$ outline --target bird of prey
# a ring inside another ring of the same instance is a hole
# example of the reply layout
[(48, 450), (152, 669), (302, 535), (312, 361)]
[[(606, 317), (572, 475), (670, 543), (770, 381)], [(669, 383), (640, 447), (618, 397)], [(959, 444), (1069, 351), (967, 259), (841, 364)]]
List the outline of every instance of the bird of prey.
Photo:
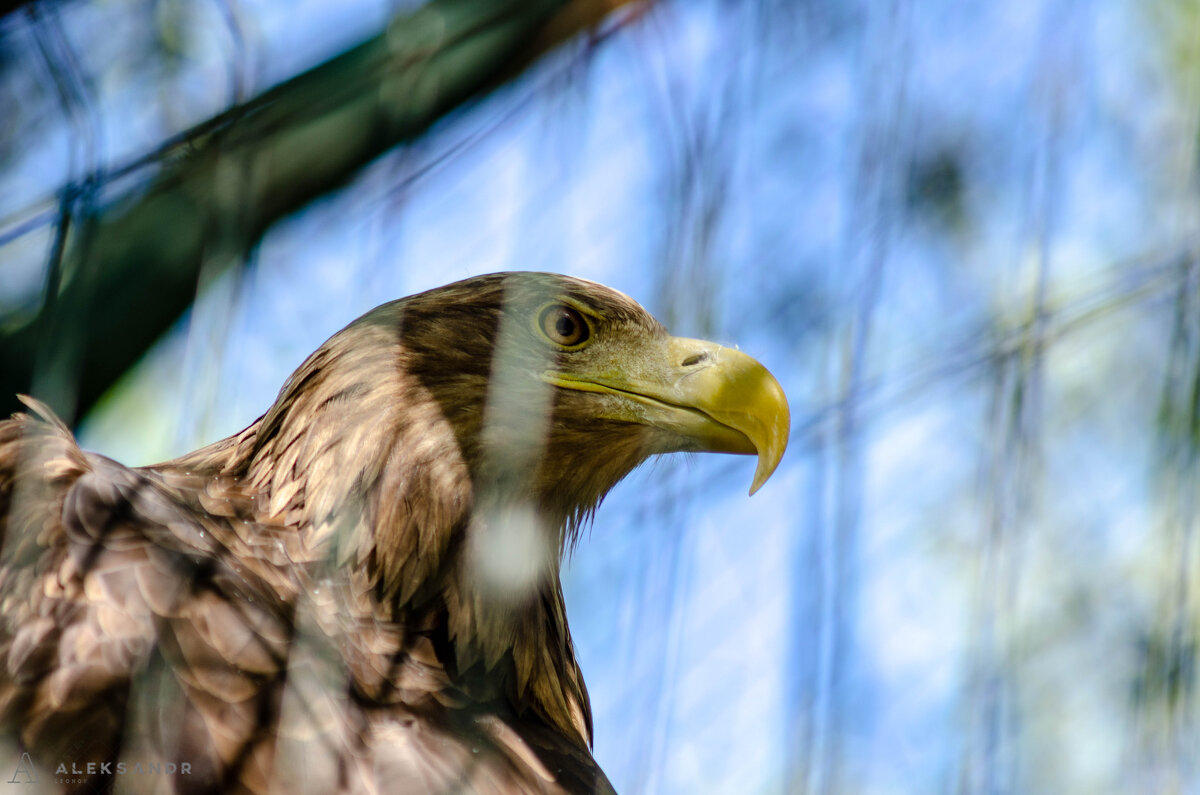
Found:
[(293, 373), (267, 412), (242, 432), (167, 463), (133, 469), (79, 448), (67, 428), (38, 402), (0, 425), (0, 720), (11, 758), (64, 789), (205, 792), (590, 793), (613, 790), (591, 755), (592, 724), (587, 690), (573, 651), (559, 576), (560, 561), (607, 491), (647, 457), (678, 450), (758, 454), (751, 494), (776, 468), (787, 442), (790, 412), (778, 382), (750, 356), (709, 342), (673, 337), (633, 299), (599, 284), (552, 274), (508, 273), (477, 277), (379, 306), (331, 337)]

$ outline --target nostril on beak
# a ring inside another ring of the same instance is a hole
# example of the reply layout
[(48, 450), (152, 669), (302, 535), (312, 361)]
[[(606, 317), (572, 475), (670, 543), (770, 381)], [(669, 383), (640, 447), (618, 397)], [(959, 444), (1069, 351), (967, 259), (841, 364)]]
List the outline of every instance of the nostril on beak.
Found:
[(709, 359), (709, 354), (706, 352), (700, 352), (687, 357), (680, 365), (684, 367), (688, 367), (702, 363)]

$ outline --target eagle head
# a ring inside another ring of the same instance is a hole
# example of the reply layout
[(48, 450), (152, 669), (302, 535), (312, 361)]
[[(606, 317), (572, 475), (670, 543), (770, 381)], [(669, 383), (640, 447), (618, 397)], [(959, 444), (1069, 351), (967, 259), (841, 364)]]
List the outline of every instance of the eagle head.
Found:
[(790, 421), (786, 398), (777, 381), (761, 364), (741, 352), (704, 341), (671, 336), (655, 318), (627, 295), (590, 281), (546, 273), (503, 273), (467, 279), (376, 310), (396, 325), (412, 358), (407, 368), (428, 391), (453, 429), (477, 491), (498, 499), (527, 499), (562, 527), (574, 527), (622, 477), (651, 455), (682, 451), (757, 454), (758, 464), (751, 488), (752, 495), (776, 469), (787, 443)]

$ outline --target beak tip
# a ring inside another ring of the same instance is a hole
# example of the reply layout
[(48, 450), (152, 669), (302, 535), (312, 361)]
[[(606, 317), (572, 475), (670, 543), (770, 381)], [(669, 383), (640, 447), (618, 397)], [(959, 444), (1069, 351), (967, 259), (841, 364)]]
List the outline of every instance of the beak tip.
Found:
[(748, 496), (753, 496), (770, 478), (778, 467), (786, 450), (790, 434), (790, 412), (782, 389), (771, 376), (778, 409), (774, 414), (768, 431), (760, 437), (754, 439), (758, 452), (757, 466)]
[(776, 452), (774, 451), (767, 455), (760, 453), (756, 470), (749, 492), (749, 496), (753, 496), (770, 478), (776, 469), (782, 457), (783, 450), (781, 449)]

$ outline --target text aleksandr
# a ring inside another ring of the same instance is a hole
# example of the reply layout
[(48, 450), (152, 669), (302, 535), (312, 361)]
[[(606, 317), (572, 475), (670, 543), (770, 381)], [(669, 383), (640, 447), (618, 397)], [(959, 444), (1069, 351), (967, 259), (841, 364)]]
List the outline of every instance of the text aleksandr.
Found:
[(191, 775), (191, 763), (157, 762), (144, 764), (140, 763), (129, 764), (122, 761), (117, 763), (107, 762), (88, 762), (81, 768), (73, 762), (69, 764), (60, 762), (55, 772), (57, 776), (72, 775), (128, 775), (163, 774), (172, 775), (176, 774), (185, 775)]

